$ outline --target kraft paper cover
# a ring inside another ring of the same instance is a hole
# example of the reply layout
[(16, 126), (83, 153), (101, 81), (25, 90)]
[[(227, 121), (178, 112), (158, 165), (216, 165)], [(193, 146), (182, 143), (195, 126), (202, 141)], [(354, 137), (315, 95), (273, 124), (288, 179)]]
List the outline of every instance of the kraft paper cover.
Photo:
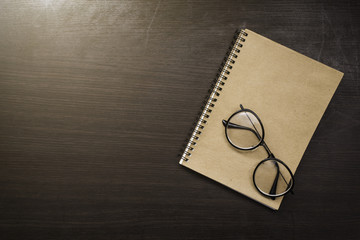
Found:
[[(235, 62), (221, 93), (210, 116), (188, 161), (180, 161), (181, 164), (257, 201), (269, 207), (278, 210), (283, 197), (272, 200), (261, 195), (254, 187), (252, 177), (254, 169), (259, 162), (267, 157), (266, 151), (261, 147), (253, 151), (240, 151), (231, 146), (226, 139), (224, 128), (221, 121), (228, 118), (231, 114), (240, 109), (239, 104), (254, 111), (260, 118), (264, 126), (266, 143), (277, 158), (285, 162), (290, 168), (295, 173), (308, 144), (342, 77), (343, 73), (329, 67), (270, 40), (246, 28), (248, 35)], [(296, 174), (294, 190), (296, 192)]]

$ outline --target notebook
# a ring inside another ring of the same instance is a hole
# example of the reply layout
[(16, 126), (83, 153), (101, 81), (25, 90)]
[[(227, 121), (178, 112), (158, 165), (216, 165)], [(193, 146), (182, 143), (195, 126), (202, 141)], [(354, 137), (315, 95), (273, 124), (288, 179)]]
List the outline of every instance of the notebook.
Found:
[(231, 50), (229, 51), (207, 101), (191, 135), (187, 143), (186, 148), (181, 157), (180, 164), (220, 183), (277, 211), (284, 197), (279, 197), (274, 200), (260, 194), (254, 186), (252, 178), (254, 169), (259, 162), (267, 157), (266, 151), (262, 148), (252, 151), (240, 151), (231, 146), (226, 138), (222, 121), (238, 110), (241, 104), (257, 113), (264, 126), (266, 143), (277, 158), (285, 162), (295, 175), (294, 193), (296, 190), (296, 170), (313, 134), (333, 95), (342, 78), (343, 73), (285, 47), (248, 29), (243, 29), (236, 34)]

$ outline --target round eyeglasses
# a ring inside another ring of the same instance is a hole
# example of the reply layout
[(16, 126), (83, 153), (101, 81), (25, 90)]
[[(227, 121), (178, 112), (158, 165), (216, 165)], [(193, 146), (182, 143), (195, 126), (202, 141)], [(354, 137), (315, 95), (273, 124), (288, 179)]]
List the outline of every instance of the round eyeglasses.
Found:
[(256, 114), (256, 113), (249, 109), (246, 109), (240, 104), (240, 110), (232, 114), (227, 121), (225, 120), (222, 121), (225, 128), (225, 135), (230, 144), (237, 149), (246, 151), (255, 149), (260, 146), (264, 147), (268, 154), (267, 158), (259, 162), (255, 168), (253, 174), (253, 182), (257, 190), (263, 195), (269, 197), (274, 200), (277, 197), (283, 196), (289, 192), (293, 193), (292, 190), (294, 186), (294, 177), (292, 172), (288, 166), (282, 161), (276, 158), (264, 141), (265, 134), (263, 125), (260, 119)]

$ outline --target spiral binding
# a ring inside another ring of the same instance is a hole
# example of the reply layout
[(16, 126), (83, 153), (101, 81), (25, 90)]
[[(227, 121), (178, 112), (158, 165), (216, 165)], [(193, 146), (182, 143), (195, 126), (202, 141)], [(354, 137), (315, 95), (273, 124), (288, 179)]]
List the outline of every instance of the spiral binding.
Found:
[(235, 64), (235, 59), (239, 56), (236, 54), (241, 52), (239, 48), (243, 47), (242, 42), (245, 42), (245, 37), (249, 35), (244, 30), (240, 30), (236, 32), (233, 40), (226, 55), (212, 87), (209, 91), (210, 94), (206, 97), (202, 111), (198, 117), (194, 128), (190, 137), (185, 146), (185, 149), (181, 156), (180, 164), (184, 161), (188, 161), (191, 156), (191, 152), (194, 151), (194, 147), (202, 132), (205, 127), (204, 125), (207, 123), (207, 120), (210, 116), (212, 109), (215, 105), (214, 102), (216, 102), (222, 88), (221, 86), (225, 85), (225, 81), (229, 78), (225, 75), (230, 75), (230, 71), (233, 67), (232, 64)]

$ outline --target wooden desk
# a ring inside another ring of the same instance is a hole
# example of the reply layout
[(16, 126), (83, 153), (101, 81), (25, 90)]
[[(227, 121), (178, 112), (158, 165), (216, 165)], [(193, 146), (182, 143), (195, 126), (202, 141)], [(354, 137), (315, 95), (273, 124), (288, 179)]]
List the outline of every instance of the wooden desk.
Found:
[[(281, 1), (274, 3), (267, 1), (163, 1), (31, 0), (13, 1), (7, 0), (0, 2), (0, 239), (270, 239), (359, 239), (360, 208), (359, 203), (360, 108), (359, 99), (359, 70), (360, 8), (357, 2)], [(296, 195), (286, 197), (279, 211), (274, 212), (247, 198), (178, 165), (178, 153), (220, 64), (235, 30), (240, 27), (247, 27), (286, 46), (344, 72), (344, 77), (321, 122), (308, 148), (296, 175)]]

